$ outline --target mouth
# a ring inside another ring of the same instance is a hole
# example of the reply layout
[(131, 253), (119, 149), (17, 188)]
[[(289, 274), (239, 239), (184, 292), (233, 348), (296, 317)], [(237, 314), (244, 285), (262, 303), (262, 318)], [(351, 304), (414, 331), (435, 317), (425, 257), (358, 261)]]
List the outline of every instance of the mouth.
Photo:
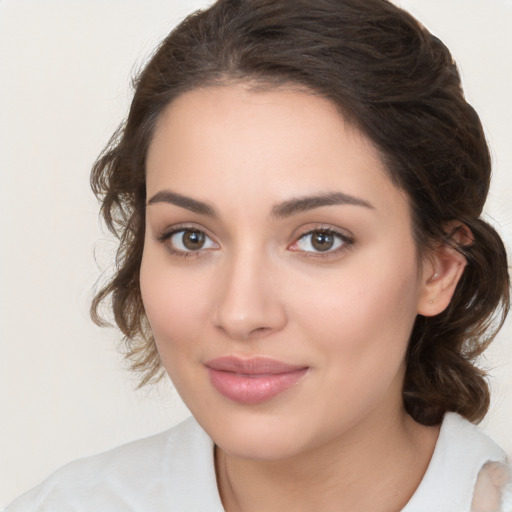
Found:
[(205, 365), (212, 385), (221, 395), (235, 402), (248, 405), (261, 403), (269, 400), (282, 393), (297, 383), (307, 372), (310, 367), (291, 365), (271, 358), (257, 357), (246, 359), (233, 356), (226, 356), (207, 361)]

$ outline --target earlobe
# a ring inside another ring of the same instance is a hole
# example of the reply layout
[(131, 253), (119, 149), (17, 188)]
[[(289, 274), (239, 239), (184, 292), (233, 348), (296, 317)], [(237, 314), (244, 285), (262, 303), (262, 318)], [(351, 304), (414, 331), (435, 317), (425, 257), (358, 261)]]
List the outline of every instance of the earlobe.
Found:
[[(465, 256), (456, 250), (454, 246), (447, 241), (431, 251), (424, 259), (422, 281), (422, 287), (418, 302), (417, 313), (426, 316), (434, 316), (445, 310), (450, 302), (467, 263)], [(471, 232), (465, 225), (460, 224), (456, 226), (451, 225), (451, 233), (450, 240), (457, 245), (469, 245), (473, 240)]]

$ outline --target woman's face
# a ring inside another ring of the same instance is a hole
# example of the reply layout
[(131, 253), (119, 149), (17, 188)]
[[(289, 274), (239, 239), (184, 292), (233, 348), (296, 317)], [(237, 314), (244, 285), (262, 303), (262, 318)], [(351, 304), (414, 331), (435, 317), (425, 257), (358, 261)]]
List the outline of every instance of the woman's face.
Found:
[(197, 89), (178, 98), (161, 115), (147, 159), (147, 229), (140, 276), (143, 301), (163, 364), (188, 408), (225, 453), (267, 460), (287, 457), (342, 439), (355, 431), (370, 432), (388, 418), (403, 414), (401, 395), (406, 347), (420, 301), (424, 301), (423, 273), (414, 242), (407, 198), (388, 178), (377, 153), (366, 138), (346, 122), (333, 105), (323, 98), (293, 90), (253, 91), (242, 85)]

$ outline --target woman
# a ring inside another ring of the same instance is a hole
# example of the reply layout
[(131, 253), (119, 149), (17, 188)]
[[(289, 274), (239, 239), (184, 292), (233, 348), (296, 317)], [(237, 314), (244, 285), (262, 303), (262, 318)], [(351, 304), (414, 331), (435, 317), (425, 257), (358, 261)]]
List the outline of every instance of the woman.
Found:
[(143, 384), (158, 378), (165, 369), (194, 417), (171, 431), (68, 466), (7, 509), (148, 510), (451, 510), (493, 510), (507, 506), (507, 471), (502, 449), (470, 424), (482, 419), (489, 405), (489, 392), (481, 371), (472, 364), (488, 345), (508, 308), (508, 277), (504, 247), (497, 233), (479, 218), (489, 187), (490, 159), (478, 116), (463, 98), (459, 77), (447, 48), (404, 12), (383, 0), (267, 1), (219, 1), (209, 9), (186, 19), (163, 43), (140, 76), (126, 125), (117, 133), (93, 169), (92, 182), (108, 226), (119, 236), (118, 272), (94, 300), (93, 317), (104, 300), (111, 297), (116, 321), (125, 336), (134, 369), (141, 372)]

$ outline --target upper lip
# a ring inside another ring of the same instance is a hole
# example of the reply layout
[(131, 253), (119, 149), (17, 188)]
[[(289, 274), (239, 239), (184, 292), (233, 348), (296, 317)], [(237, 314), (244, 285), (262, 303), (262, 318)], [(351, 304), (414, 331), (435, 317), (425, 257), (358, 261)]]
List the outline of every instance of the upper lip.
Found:
[(247, 375), (276, 374), (288, 373), (300, 370), (306, 369), (308, 366), (294, 365), (290, 364), (274, 359), (266, 357), (261, 357), (243, 358), (235, 356), (223, 356), (207, 361), (205, 364), (206, 367), (215, 370)]

